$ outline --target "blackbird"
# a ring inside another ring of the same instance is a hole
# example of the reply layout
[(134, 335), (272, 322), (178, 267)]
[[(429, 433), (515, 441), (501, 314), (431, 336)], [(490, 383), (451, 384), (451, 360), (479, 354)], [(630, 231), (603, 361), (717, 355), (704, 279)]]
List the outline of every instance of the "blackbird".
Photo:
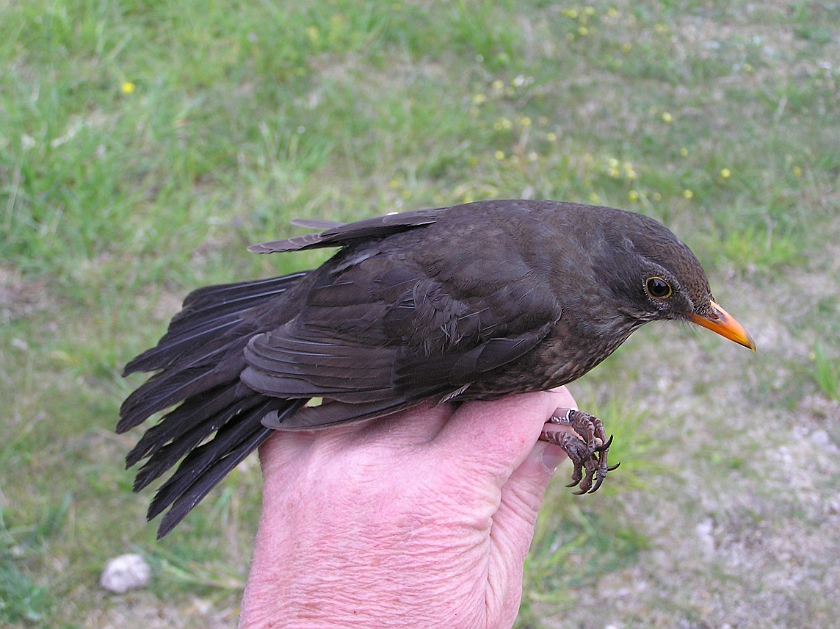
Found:
[[(157, 537), (167, 534), (229, 472), (276, 430), (306, 430), (387, 415), (423, 402), (454, 403), (550, 389), (577, 379), (610, 355), (636, 329), (654, 319), (694, 322), (751, 349), (756, 349), (746, 330), (713, 301), (706, 275), (691, 250), (659, 222), (642, 215), (616, 209), (549, 201), (497, 200), (395, 214), (348, 224), (306, 220), (296, 224), (325, 231), (253, 246), (252, 252), (271, 253), (339, 246), (339, 251), (319, 268), (275, 278), (205, 287), (190, 293), (159, 343), (130, 362), (123, 373), (157, 372), (123, 402), (117, 432), (125, 432), (154, 414), (181, 403), (146, 432), (126, 458), (129, 467), (146, 458), (133, 487), (137, 492), (182, 461), (154, 497), (147, 514), (150, 520), (171, 506), (161, 522)], [(540, 438), (560, 445), (574, 462), (572, 485), (579, 484), (581, 493), (597, 490), (609, 470), (606, 459), (610, 443), (598, 418), (579, 411), (561, 408), (549, 422), (568, 425), (574, 433), (545, 430)], [(325, 404), (307, 405), (312, 398), (324, 398)]]

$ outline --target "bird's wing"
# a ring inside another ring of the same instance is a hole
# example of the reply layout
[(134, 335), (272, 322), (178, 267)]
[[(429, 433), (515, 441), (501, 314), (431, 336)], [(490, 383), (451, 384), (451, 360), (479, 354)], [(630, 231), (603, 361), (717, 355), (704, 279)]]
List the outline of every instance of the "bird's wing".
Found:
[[(483, 268), (471, 269), (469, 260), (461, 260), (458, 273), (436, 264), (421, 264), (391, 250), (384, 252), (371, 245), (350, 251), (320, 270), (301, 313), (286, 324), (251, 339), (244, 353), (248, 367), (240, 377), (247, 386), (267, 395), (283, 397), (325, 397), (337, 403), (305, 408), (275, 427), (289, 429), (322, 426), (388, 413), (429, 398), (442, 399), (464, 388), (484, 374), (517, 359), (539, 344), (561, 316), (561, 309), (550, 290), (541, 285), (532, 268), (507, 249), (496, 261), (486, 255), (474, 264), (492, 264), (494, 272), (487, 276)], [(482, 278), (472, 282), (473, 271)]]
[(391, 214), (346, 224), (306, 219), (291, 221), (295, 224), (306, 227), (319, 228), (330, 226), (325, 231), (303, 235), (287, 239), (262, 243), (249, 247), (249, 251), (256, 253), (275, 253), (327, 247), (339, 247), (371, 239), (381, 238), (417, 227), (434, 223), (439, 215), (444, 209), (428, 209), (405, 213)]

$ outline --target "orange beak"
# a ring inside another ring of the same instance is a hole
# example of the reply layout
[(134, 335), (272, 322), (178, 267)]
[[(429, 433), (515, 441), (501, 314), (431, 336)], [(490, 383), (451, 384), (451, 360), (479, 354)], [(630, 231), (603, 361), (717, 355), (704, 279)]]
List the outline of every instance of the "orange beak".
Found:
[(694, 314), (690, 315), (690, 320), (694, 323), (710, 330), (724, 337), (750, 349), (756, 352), (756, 346), (748, 332), (732, 317), (721, 307), (712, 300), (713, 314), (707, 317), (701, 316)]

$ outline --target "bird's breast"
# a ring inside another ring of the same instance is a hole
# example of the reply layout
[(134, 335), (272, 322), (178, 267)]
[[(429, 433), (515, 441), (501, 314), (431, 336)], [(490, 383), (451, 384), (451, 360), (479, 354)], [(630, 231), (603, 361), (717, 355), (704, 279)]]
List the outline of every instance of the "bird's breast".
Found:
[(613, 325), (609, 332), (597, 333), (591, 325), (584, 333), (572, 324), (561, 319), (549, 335), (530, 352), (513, 362), (489, 374), (479, 382), (472, 384), (467, 391), (470, 399), (484, 399), (499, 397), (505, 394), (547, 390), (572, 382), (587, 373), (614, 352), (641, 324), (629, 322), (620, 326)]

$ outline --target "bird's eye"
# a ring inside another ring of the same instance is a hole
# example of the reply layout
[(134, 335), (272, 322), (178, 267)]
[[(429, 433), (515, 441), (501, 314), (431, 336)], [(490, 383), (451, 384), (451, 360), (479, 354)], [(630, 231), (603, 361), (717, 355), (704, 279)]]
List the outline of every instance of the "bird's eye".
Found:
[(648, 294), (652, 297), (658, 299), (664, 299), (670, 297), (673, 291), (669, 283), (660, 277), (653, 276), (647, 279), (645, 284)]

